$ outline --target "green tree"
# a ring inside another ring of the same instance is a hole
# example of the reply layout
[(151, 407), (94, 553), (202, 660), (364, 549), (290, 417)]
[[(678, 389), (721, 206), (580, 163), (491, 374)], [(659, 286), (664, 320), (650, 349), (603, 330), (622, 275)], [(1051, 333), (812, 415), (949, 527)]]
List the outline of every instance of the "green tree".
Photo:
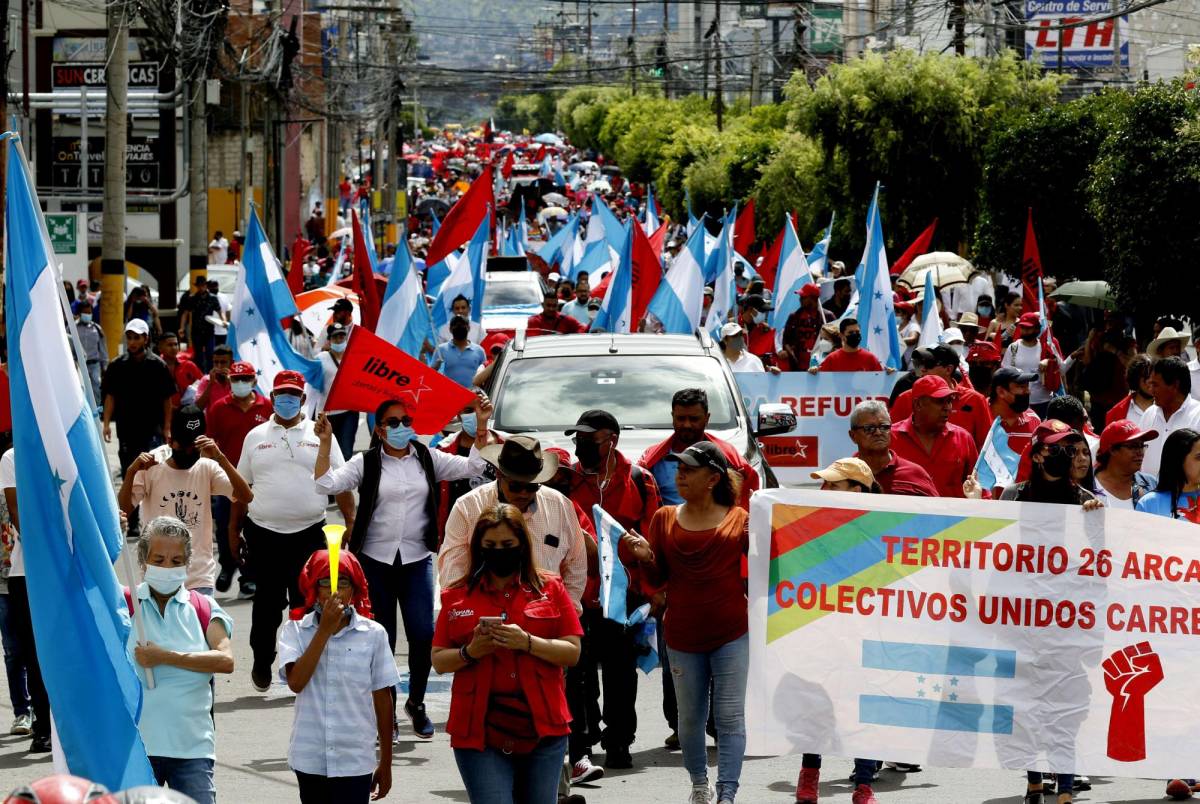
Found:
[(1097, 156), (1089, 189), (1090, 207), (1103, 237), (1107, 279), (1116, 291), (1123, 309), (1133, 312), (1143, 324), (1163, 313), (1197, 316), (1200, 276), (1194, 268), (1200, 261), (1200, 228), (1195, 223), (1200, 204), (1200, 98), (1181, 81), (1138, 89), (1114, 120)]
[(595, 150), (599, 149), (599, 133), (611, 105), (628, 97), (628, 92), (624, 88), (610, 87), (585, 86), (570, 89), (557, 101), (556, 116), (558, 127), (565, 133), (572, 144), (578, 148)]
[(811, 87), (800, 72), (786, 85), (789, 124), (819, 141), (828, 162), (844, 164), (844, 172), (831, 173), (821, 189), (839, 215), (834, 240), (850, 245), (863, 243), (867, 203), (877, 181), (882, 182), (881, 204), (885, 234), (893, 239), (892, 248), (903, 247), (935, 217), (940, 219), (938, 241), (953, 250), (974, 231), (982, 166), (982, 148), (992, 130), (1011, 115), (1048, 107), (1056, 99), (1058, 83), (1054, 76), (1042, 77), (1037, 66), (1016, 60), (1013, 54), (984, 60), (898, 50), (884, 55), (875, 54), (834, 66)]
[(812, 249), (814, 235), (828, 225), (828, 205), (823, 192), (824, 186), (835, 182), (835, 178), (828, 174), (842, 172), (839, 164), (826, 162), (825, 155), (819, 145), (806, 135), (796, 132), (791, 132), (782, 137), (770, 158), (761, 166), (761, 174), (752, 193), (756, 202), (756, 220), (759, 239), (766, 241), (773, 239), (783, 225), (785, 214), (794, 211), (798, 213), (798, 234), (805, 249)]

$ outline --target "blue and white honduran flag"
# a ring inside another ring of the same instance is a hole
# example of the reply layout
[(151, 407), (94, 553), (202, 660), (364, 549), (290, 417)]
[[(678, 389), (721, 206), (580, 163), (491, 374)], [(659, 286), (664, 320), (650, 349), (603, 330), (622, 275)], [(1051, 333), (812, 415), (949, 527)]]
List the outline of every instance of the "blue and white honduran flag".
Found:
[(308, 397), (309, 407), (316, 405), (318, 392), (324, 392), (324, 373), (320, 362), (297, 354), (291, 345), (281, 324), (281, 319), (299, 314), (293, 296), (282, 274), (279, 263), (267, 239), (256, 211), (252, 210), (232, 305), (228, 339), (236, 359), (250, 362), (256, 368), (258, 389), (266, 395), (270, 394), (276, 374), (284, 370), (293, 370), (302, 374), (311, 388)]
[(618, 259), (616, 268), (608, 285), (599, 310), (589, 326), (589, 331), (627, 334), (633, 331), (632, 310), (632, 253), (634, 233), (630, 226), (625, 242)]
[(325, 287), (334, 287), (342, 277), (342, 272), (346, 262), (347, 250), (352, 238), (349, 234), (341, 239), (339, 250)]
[(407, 242), (404, 238), (400, 238), (395, 254), (375, 333), (414, 358), (418, 357), (425, 342), (436, 343), (430, 312), (425, 300), (420, 278), (414, 266)]
[(650, 604), (643, 604), (632, 612), (627, 612), (627, 597), (630, 579), (628, 572), (619, 559), (618, 548), (620, 540), (626, 529), (597, 503), (593, 508), (593, 520), (596, 529), (600, 580), (599, 597), (603, 616), (634, 631), (635, 642), (639, 648), (638, 666), (647, 674), (658, 664), (656, 629), (655, 621), (649, 617)]
[(878, 358), (885, 368), (899, 369), (901, 365), (901, 353), (899, 334), (896, 321), (890, 277), (878, 205), (879, 187), (877, 183), (868, 218), (868, 237), (863, 259), (862, 280), (856, 317), (863, 332), (863, 345)]
[(811, 270), (819, 273), (823, 276), (829, 276), (829, 267), (828, 250), (831, 242), (832, 230), (835, 216), (832, 212), (829, 226), (822, 237), (815, 245), (812, 251), (808, 254), (807, 259)]
[[(465, 253), (454, 263), (450, 274), (443, 282), (432, 308), (432, 320), (435, 331), (449, 322), (453, 300), (461, 295), (471, 302), (471, 320), (477, 323), (481, 321), (485, 279), (485, 267), (489, 227), (489, 216), (485, 215), (468, 245)], [(446, 261), (454, 259), (451, 254)]]
[(704, 244), (705, 228), (702, 221), (690, 234), (684, 246), (675, 257), (648, 305), (647, 312), (654, 315), (662, 324), (665, 332), (691, 335), (700, 327), (703, 302), (703, 284)]
[(648, 236), (653, 235), (657, 230), (661, 224), (657, 210), (653, 192), (652, 185), (648, 184), (645, 203), (645, 210), (642, 223), (643, 229)]
[(377, 255), (370, 219), (369, 208), (364, 208), (359, 220), (364, 242), (372, 271), (376, 272), (379, 264), (379, 260)]
[(40, 667), (55, 718), (56, 733), (71, 772), (116, 790), (156, 783), (137, 725), (141, 712), (143, 689), (125, 650), (131, 621), (113, 565), (123, 544), (116, 502), (92, 411), (88, 408), (76, 362), (72, 357), (60, 295), (62, 281), (21, 146), (14, 135), (7, 144), (5, 236), (5, 296), (16, 485), (30, 605)]
[(805, 285), (813, 283), (811, 271), (790, 216), (785, 216), (784, 236), (782, 242), (776, 281), (777, 292), (774, 301), (774, 308), (770, 314), (770, 324), (775, 330), (775, 349), (780, 352), (783, 347), (783, 334), (789, 316), (800, 308), (799, 290)]
[(977, 479), (983, 489), (988, 490), (998, 487), (1005, 487), (1014, 484), (1021, 456), (1010, 447), (1007, 431), (1003, 427), (1000, 417), (996, 417), (981, 448), (975, 469)]
[(937, 289), (934, 284), (934, 270), (931, 268), (926, 271), (922, 302), (922, 313), (921, 330), (917, 344), (918, 348), (927, 348), (937, 346), (943, 342), (943, 331), (937, 303)]
[(724, 219), (717, 246), (712, 254), (715, 271), (713, 279), (714, 297), (703, 326), (715, 339), (718, 335), (720, 329), (736, 306), (737, 292), (735, 281), (734, 266), (733, 229), (737, 214), (736, 206)]
[[(518, 233), (520, 248), (520, 256), (525, 256), (529, 245), (529, 232), (526, 214), (525, 204), (523, 202), (520, 207), (520, 212), (518, 224)], [(530, 265), (529, 270), (533, 270)]]

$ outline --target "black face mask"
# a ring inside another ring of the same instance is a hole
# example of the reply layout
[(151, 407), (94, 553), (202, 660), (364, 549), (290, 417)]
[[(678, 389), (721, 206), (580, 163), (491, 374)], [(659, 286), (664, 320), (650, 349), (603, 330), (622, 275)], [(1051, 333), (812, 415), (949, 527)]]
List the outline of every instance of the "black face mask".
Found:
[(861, 332), (852, 332), (845, 336), (845, 343), (852, 348), (857, 348), (861, 345), (862, 339)]
[(200, 457), (199, 450), (194, 447), (185, 449), (173, 449), (172, 454), (172, 459), (177, 468), (184, 470), (190, 469), (196, 463)]
[(1045, 474), (1059, 478), (1065, 478), (1069, 475), (1073, 460), (1071, 455), (1064, 450), (1053, 450), (1043, 456), (1042, 468)]
[(1022, 394), (1020, 395), (1015, 395), (1012, 401), (1008, 404), (1012, 411), (1019, 414), (1024, 412), (1029, 408), (1030, 402), (1030, 396), (1027, 394)]
[(480, 547), (480, 553), (483, 564), (486, 569), (498, 577), (505, 577), (513, 575), (522, 565), (522, 548), (518, 546), (513, 547), (498, 548)]
[(598, 466), (600, 462), (600, 448), (594, 441), (580, 439), (575, 446), (575, 454), (581, 464), (586, 468), (590, 468)]

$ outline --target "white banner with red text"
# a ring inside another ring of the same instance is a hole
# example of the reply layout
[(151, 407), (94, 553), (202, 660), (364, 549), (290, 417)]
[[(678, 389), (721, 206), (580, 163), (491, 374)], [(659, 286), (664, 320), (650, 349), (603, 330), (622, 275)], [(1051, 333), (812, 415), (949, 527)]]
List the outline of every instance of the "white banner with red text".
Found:
[(1200, 726), (1200, 529), (1194, 524), (1131, 511), (1045, 504), (907, 497), (779, 488), (753, 495), (749, 565), (750, 665), (747, 701), (747, 754), (821, 753), (950, 767), (977, 767), (1158, 778), (1194, 776)]
[(881, 372), (829, 372), (813, 374), (805, 372), (788, 372), (777, 374), (755, 373), (734, 373), (750, 416), (756, 416), (759, 405), (766, 403), (786, 403), (796, 412), (798, 426), (789, 434), (759, 438), (765, 458), (783, 486), (812, 485), (811, 472), (829, 465), (835, 460), (855, 454), (856, 448), (849, 436), (849, 415), (856, 404), (867, 399), (878, 399), (886, 403), (898, 375)]

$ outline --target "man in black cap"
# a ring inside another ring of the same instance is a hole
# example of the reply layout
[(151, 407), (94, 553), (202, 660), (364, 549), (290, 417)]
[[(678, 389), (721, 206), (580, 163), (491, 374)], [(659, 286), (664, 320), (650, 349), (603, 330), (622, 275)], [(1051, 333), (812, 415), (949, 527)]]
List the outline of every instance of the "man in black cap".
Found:
[(767, 314), (774, 308), (761, 294), (751, 294), (744, 296), (740, 301), (738, 320), (745, 332), (746, 351), (760, 358), (765, 367), (775, 365), (775, 330), (767, 322)]
[[(590, 730), (585, 713), (595, 711), (600, 692), (597, 671), (602, 675), (604, 696), (602, 744), (606, 750), (605, 767), (616, 769), (632, 768), (630, 748), (636, 733), (637, 647), (632, 632), (602, 614), (598, 602), (585, 599), (582, 621), (585, 631), (581, 660), (568, 673), (568, 698), (574, 719), (570, 752), (574, 783), (595, 777), (590, 758)], [(575, 440), (576, 463), (570, 468), (570, 499), (588, 514), (598, 505), (626, 528), (644, 532), (661, 503), (652, 473), (632, 464), (619, 450), (620, 424), (608, 411), (596, 409), (582, 412), (575, 425), (564, 432)], [(628, 586), (627, 611), (632, 611), (646, 601), (634, 569)]]
[[(326, 328), (325, 334), (328, 339), (327, 350), (318, 353), (318, 359), (322, 366), (325, 388), (330, 389), (338, 372), (342, 358), (348, 344), (349, 326), (335, 320)], [(357, 411), (337, 410), (324, 410), (325, 414), (333, 428), (334, 436), (337, 441), (344, 460), (349, 461), (354, 452), (354, 444), (359, 425), (360, 415)]]
[[(340, 325), (348, 333), (353, 326), (353, 312), (354, 308), (352, 302), (345, 297), (337, 300), (330, 309), (331, 315), (329, 326)], [(327, 348), (329, 335), (328, 328), (318, 333), (316, 348), (318, 352), (323, 351)]]
[(1009, 436), (1009, 447), (1020, 455), (1030, 443), (1041, 419), (1030, 407), (1030, 383), (1037, 379), (1036, 373), (1025, 373), (1011, 367), (997, 369), (993, 375), (989, 401), (992, 415), (1000, 418), (1002, 426)]

